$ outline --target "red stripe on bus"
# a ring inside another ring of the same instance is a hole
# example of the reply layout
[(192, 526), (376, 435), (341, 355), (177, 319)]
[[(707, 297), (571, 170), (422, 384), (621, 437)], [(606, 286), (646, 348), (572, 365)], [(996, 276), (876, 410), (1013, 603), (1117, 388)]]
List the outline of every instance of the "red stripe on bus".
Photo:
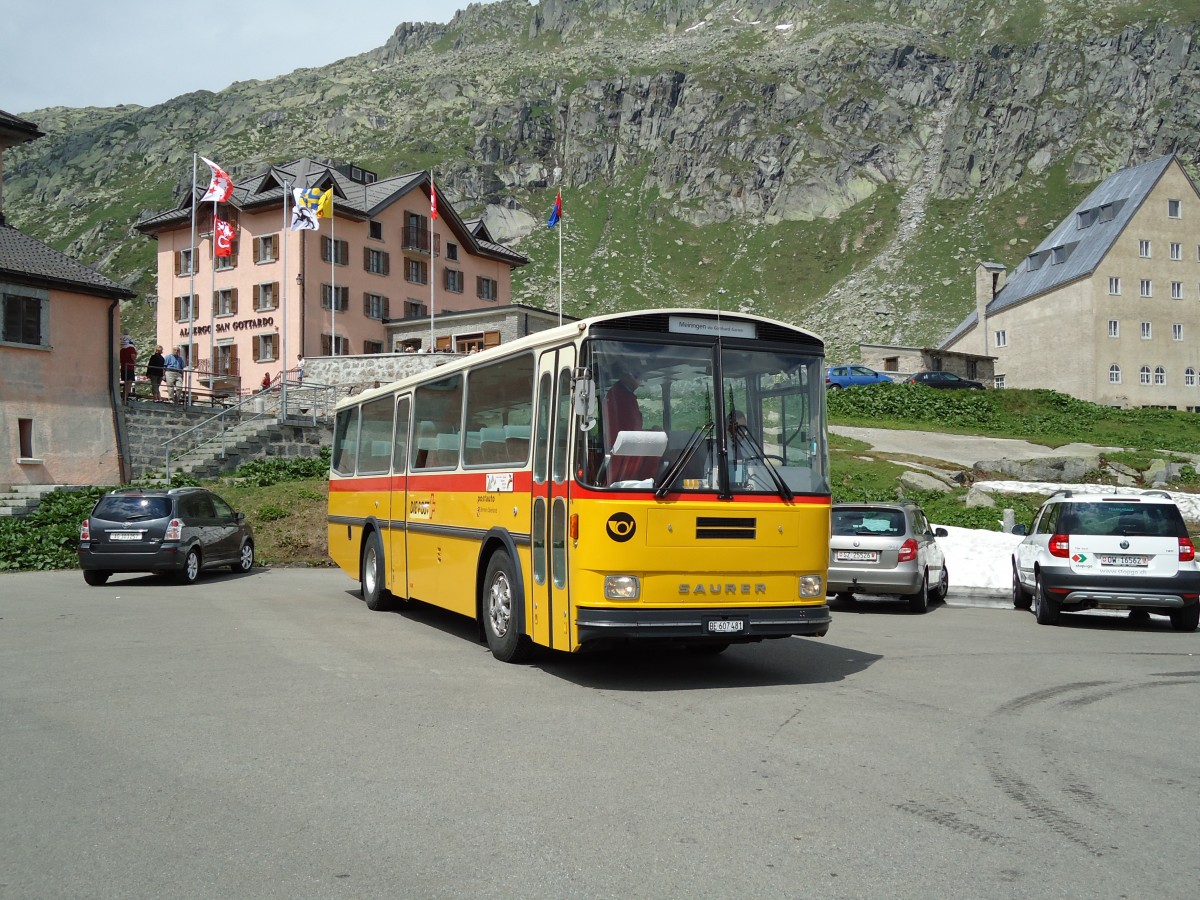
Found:
[[(512, 492), (528, 493), (532, 488), (532, 472), (525, 471), (516, 473), (460, 472), (430, 473), (388, 476), (353, 476), (331, 479), (329, 485), (330, 492), (379, 492), (391, 490), (403, 490), (407, 484), (409, 490), (441, 490), (480, 493), (488, 493), (487, 474), (513, 475)], [(489, 491), (493, 493), (506, 493), (510, 491)]]

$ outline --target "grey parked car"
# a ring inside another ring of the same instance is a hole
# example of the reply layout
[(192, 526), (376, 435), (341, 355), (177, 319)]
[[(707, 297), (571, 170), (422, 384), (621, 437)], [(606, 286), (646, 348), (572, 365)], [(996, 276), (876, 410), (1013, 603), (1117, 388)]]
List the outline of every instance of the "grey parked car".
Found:
[(252, 570), (254, 558), (254, 535), (243, 514), (234, 511), (224, 500), (207, 489), (190, 487), (155, 490), (122, 489), (102, 496), (81, 527), (78, 554), (85, 581), (92, 586), (104, 585), (112, 574), (122, 572), (174, 573), (182, 583), (194, 583), (202, 570), (226, 566), (241, 574)]
[(943, 553), (935, 538), (948, 536), (945, 528), (932, 528), (921, 509), (913, 503), (838, 503), (833, 505), (828, 581), (828, 592), (849, 600), (855, 593), (906, 595), (912, 612), (924, 613), (931, 602), (944, 602), (948, 591), (948, 573)]

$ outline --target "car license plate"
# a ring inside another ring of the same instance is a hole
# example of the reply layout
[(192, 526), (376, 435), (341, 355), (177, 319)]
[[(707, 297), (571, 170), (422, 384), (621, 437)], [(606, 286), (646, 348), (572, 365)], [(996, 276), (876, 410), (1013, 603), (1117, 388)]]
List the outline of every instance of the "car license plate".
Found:
[(840, 561), (857, 561), (876, 562), (878, 558), (878, 551), (865, 551), (839, 550), (835, 552), (835, 560)]
[(716, 619), (714, 620), (709, 620), (707, 624), (707, 631), (716, 633), (732, 633), (743, 632), (745, 625), (744, 619)]
[(108, 538), (112, 541), (138, 541), (141, 537), (141, 532), (110, 532)]
[(1101, 566), (1114, 566), (1130, 568), (1143, 567), (1148, 566), (1150, 557), (1146, 556), (1124, 555), (1113, 555), (1101, 554), (1099, 558)]

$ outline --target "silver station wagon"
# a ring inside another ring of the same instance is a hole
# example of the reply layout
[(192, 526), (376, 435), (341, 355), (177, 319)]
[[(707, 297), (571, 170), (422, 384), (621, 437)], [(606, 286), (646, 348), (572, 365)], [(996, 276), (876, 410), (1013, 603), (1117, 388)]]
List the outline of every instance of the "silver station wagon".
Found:
[(931, 602), (943, 602), (948, 592), (948, 574), (943, 553), (935, 538), (948, 536), (945, 528), (932, 528), (920, 507), (911, 503), (839, 503), (833, 505), (828, 581), (828, 592), (844, 600), (851, 599), (854, 594), (895, 594), (907, 597), (910, 611), (924, 613)]

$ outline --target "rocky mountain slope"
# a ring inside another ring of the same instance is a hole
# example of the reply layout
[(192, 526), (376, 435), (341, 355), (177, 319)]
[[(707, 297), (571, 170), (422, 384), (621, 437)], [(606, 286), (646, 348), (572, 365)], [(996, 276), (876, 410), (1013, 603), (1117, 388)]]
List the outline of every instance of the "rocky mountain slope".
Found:
[(189, 188), (193, 150), (243, 171), (302, 155), (352, 161), (384, 175), (429, 168), (462, 213), (487, 217), (491, 228), (534, 259), (513, 282), (518, 301), (552, 308), (558, 296), (557, 236), (542, 226), (557, 189), (564, 194), (564, 306), (574, 315), (650, 305), (701, 305), (750, 310), (806, 325), (829, 337), (836, 353), (851, 353), (859, 341), (919, 343), (938, 340), (972, 305), (974, 264), (981, 258), (1015, 264), (1095, 182), (1121, 167), (1174, 151), (1195, 176), (1200, 159), (1200, 8), (1191, 0), (757, 0), (739, 3), (699, 0), (502, 0), (468, 7), (446, 25), (401, 24), (377, 51), (273, 79), (181, 96), (159, 106), (15, 111), (38, 124), (48, 137), (7, 152), (5, 189), (9, 221), (153, 297), (153, 244), (130, 229), (141, 213), (171, 206)]

